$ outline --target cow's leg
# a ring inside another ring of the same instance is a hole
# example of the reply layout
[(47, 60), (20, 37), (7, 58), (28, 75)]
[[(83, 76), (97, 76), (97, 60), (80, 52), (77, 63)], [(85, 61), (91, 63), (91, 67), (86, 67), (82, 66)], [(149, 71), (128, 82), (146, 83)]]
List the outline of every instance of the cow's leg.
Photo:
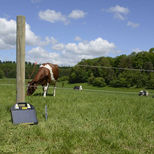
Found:
[(54, 97), (56, 94), (56, 84), (54, 84), (53, 95)]
[(44, 88), (44, 92), (43, 96), (46, 97), (47, 92), (49, 84), (48, 82), (47, 85), (42, 88)]

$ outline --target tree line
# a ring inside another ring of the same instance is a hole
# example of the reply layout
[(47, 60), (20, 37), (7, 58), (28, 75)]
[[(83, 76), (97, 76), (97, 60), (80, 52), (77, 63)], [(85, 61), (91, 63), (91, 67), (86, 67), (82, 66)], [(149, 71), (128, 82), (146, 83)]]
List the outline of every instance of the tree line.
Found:
[[(88, 83), (94, 86), (105, 87), (103, 86), (120, 87), (135, 87), (139, 88), (143, 87), (147, 88), (154, 89), (154, 71), (154, 57), (154, 48), (152, 48), (148, 51), (144, 51), (137, 53), (133, 52), (129, 55), (123, 55), (125, 54), (112, 58), (114, 57), (102, 57), (91, 59), (82, 59), (78, 64), (73, 67), (69, 67), (63, 66), (64, 67), (59, 67), (60, 77), (59, 76), (59, 81), (67, 81), (70, 83)], [(0, 61), (0, 78), (16, 78), (16, 63), (11, 61), (3, 61), (5, 62)], [(25, 65), (25, 78), (28, 79), (32, 79), (37, 72), (39, 68), (39, 65), (34, 63), (26, 62)], [(93, 67), (93, 66), (97, 66), (98, 67)], [(121, 68), (125, 68), (126, 69), (121, 69)], [(145, 70), (149, 70), (150, 71), (145, 71)]]
[[(138, 53), (134, 52), (133, 52), (129, 55), (121, 55), (114, 58), (110, 57), (102, 57), (91, 59), (84, 59), (79, 62), (76, 66), (72, 68), (69, 77), (69, 82), (72, 83), (82, 83), (87, 82), (92, 85), (102, 87), (106, 86), (117, 87), (135, 87), (139, 88), (143, 87), (147, 88), (154, 89), (154, 48), (152, 48), (148, 51), (143, 51)], [(93, 66), (97, 66), (98, 67), (93, 67)], [(121, 68), (125, 68), (126, 69), (121, 69)]]
[[(0, 59), (0, 76), (1, 80), (3, 78), (16, 78), (16, 62), (12, 61), (6, 61), (2, 62)], [(29, 62), (25, 62), (25, 77), (26, 79), (30, 79), (34, 78), (34, 77), (36, 74), (39, 68), (40, 64), (31, 63)], [(71, 67), (61, 66), (63, 67), (59, 67), (59, 73), (60, 71), (59, 76), (60, 76), (59, 80), (65, 81), (63, 80), (68, 80), (69, 72), (70, 74)]]

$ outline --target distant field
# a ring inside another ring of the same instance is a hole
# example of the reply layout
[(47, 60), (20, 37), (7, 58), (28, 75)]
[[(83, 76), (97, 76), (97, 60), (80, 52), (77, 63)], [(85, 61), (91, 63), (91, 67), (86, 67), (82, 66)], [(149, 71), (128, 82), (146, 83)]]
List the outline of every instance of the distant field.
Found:
[[(42, 89), (38, 88), (34, 95), (29, 97), (26, 96), (26, 101), (33, 105), (37, 111), (38, 125), (12, 125), (11, 118), (10, 108), (16, 101), (16, 91), (15, 80), (2, 79), (4, 80), (0, 80), (0, 153), (29, 153), (36, 154), (40, 153), (65, 154), (97, 154), (126, 153), (135, 154), (154, 153), (154, 98), (152, 98), (154, 91), (150, 90), (150, 97), (140, 97), (136, 94), (142, 89), (111, 88), (107, 87), (101, 88), (92, 87), (86, 84), (82, 84), (84, 89), (89, 89), (91, 90), (75, 91), (71, 88), (75, 85), (72, 85), (65, 83), (63, 89), (60, 82), (57, 85), (56, 97), (49, 95), (45, 98), (41, 97)], [(48, 110), (48, 119), (46, 122), (44, 114), (45, 104), (47, 104)], [(52, 94), (52, 89), (49, 89), (49, 94)]]

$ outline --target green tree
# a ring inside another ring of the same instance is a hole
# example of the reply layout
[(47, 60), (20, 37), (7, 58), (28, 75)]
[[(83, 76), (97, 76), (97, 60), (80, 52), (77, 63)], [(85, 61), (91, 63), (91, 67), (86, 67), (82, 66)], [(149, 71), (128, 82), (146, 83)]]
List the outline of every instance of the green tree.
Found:
[(93, 82), (95, 78), (93, 74), (94, 73), (91, 73), (89, 79), (88, 77), (88, 82), (89, 84), (93, 84)]
[(153, 70), (153, 66), (152, 62), (148, 61), (143, 64), (143, 69), (148, 70)]
[(149, 50), (150, 53), (154, 53), (154, 48), (152, 48), (150, 49)]
[(77, 66), (73, 68), (72, 69), (69, 76), (69, 82), (72, 83), (83, 83), (88, 81), (88, 72), (84, 71), (86, 70), (78, 66)]
[(154, 79), (150, 79), (147, 84), (146, 87), (146, 88), (153, 89), (154, 89)]
[(100, 77), (97, 77), (96, 79), (95, 77), (92, 83), (92, 85), (100, 87), (105, 87), (106, 85), (104, 78)]
[(125, 78), (120, 78), (115, 80), (114, 80), (110, 82), (110, 86), (115, 87), (128, 87), (129, 84), (128, 83)]
[(4, 78), (4, 73), (1, 69), (0, 72), (0, 78)]

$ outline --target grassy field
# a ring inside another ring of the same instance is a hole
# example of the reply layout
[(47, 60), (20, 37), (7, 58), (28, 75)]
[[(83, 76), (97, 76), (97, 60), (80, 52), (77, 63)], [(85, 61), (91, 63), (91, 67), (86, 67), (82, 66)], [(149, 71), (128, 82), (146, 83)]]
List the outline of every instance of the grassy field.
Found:
[[(154, 153), (154, 98), (152, 98), (152, 94), (148, 97), (141, 97), (137, 96), (139, 89), (116, 89), (107, 87), (100, 89), (107, 92), (94, 90), (100, 90), (99, 88), (94, 88), (84, 84), (83, 87), (87, 89), (91, 88), (93, 91), (83, 90), (82, 92), (73, 90), (72, 89), (57, 88), (56, 97), (49, 95), (45, 98), (40, 95), (43, 89), (38, 88), (34, 95), (29, 97), (26, 96), (26, 101), (33, 105), (37, 111), (38, 125), (12, 125), (11, 118), (10, 108), (16, 101), (16, 93), (15, 80), (6, 80), (0, 80), (0, 91), (0, 153), (17, 153), (22, 154), (26, 153), (35, 154), (41, 153), (54, 154), (103, 154), (122, 153), (135, 154)], [(45, 122), (45, 104), (47, 104), (48, 110), (48, 118)], [(72, 87), (74, 86), (65, 84), (65, 87)], [(126, 93), (133, 91), (135, 94)], [(53, 89), (49, 89), (50, 95)], [(154, 94), (154, 90), (149, 92)], [(61, 83), (57, 84), (60, 88)], [(13, 85), (4, 85), (9, 83)], [(121, 93), (116, 93), (117, 91), (121, 91)]]

